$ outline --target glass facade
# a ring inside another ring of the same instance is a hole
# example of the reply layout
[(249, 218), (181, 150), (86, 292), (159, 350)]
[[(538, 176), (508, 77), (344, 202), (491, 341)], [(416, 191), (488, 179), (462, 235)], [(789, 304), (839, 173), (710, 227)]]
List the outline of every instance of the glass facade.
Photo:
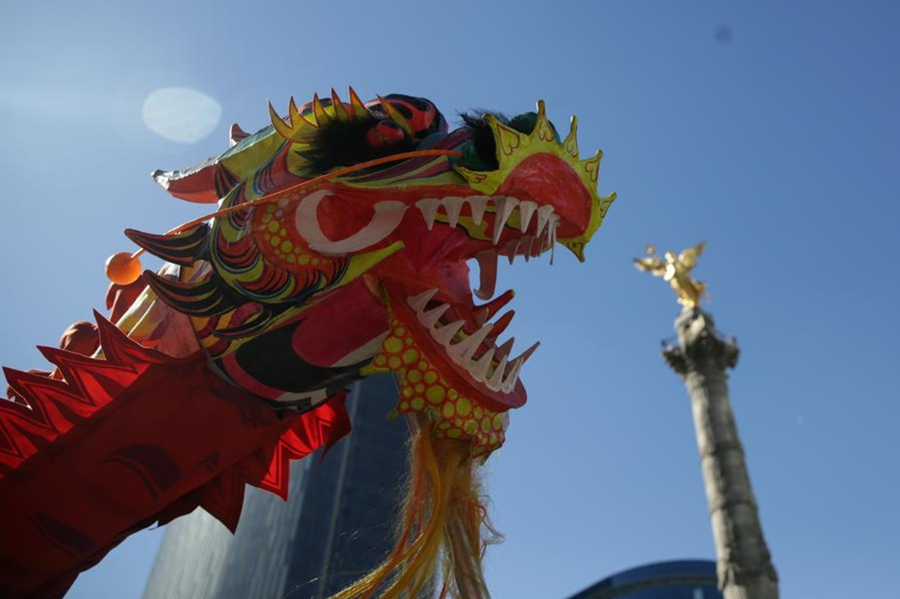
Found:
[(716, 562), (705, 560), (683, 560), (654, 563), (620, 572), (603, 580), (573, 596), (568, 599), (723, 599), (717, 588)]
[(201, 509), (169, 525), (142, 599), (267, 599), (286, 596), (295, 599), (318, 599), (331, 595), (377, 565), (392, 547), (392, 528), (399, 502), (406, 469), (408, 430), (404, 419), (387, 420), (386, 416), (396, 405), (396, 389), (391, 376), (376, 376), (354, 384), (347, 405), (353, 427), (352, 433), (333, 447), (324, 458), (318, 453), (292, 464), (288, 503), (273, 495), (248, 486), (240, 523), (234, 537), (216, 520)]

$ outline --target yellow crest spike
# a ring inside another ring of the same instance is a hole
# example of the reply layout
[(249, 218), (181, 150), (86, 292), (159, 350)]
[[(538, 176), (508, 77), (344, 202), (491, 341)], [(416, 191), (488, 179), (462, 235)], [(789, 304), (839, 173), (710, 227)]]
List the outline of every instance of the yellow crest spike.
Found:
[(605, 218), (607, 212), (610, 206), (615, 202), (617, 198), (617, 192), (612, 192), (609, 196), (600, 198), (598, 204), (598, 208), (599, 214), (601, 218)]
[(325, 123), (330, 120), (330, 117), (326, 111), (324, 106), (316, 93), (313, 98), (313, 114), (317, 123), (317, 124), (321, 125)]
[(335, 119), (344, 121), (350, 118), (348, 113), (346, 109), (334, 88), (332, 88), (331, 91), (332, 104), (334, 111)]
[(304, 124), (312, 127), (318, 127), (317, 123), (309, 120), (300, 113), (292, 96), (289, 103), (289, 110), (290, 126), (294, 133), (298, 133), (302, 128)]
[(599, 171), (599, 164), (604, 152), (599, 149), (596, 154), (590, 159), (581, 162), (584, 171), (587, 175), (591, 182), (595, 183), (598, 181)]
[(538, 100), (537, 105), (537, 120), (534, 129), (531, 134), (531, 137), (547, 142), (555, 142), (556, 140), (553, 130), (546, 116), (545, 104), (543, 100)]
[(289, 120), (289, 124), (293, 129), (298, 125), (301, 120), (301, 115), (300, 115), (293, 96), (289, 100), (289, 112), (288, 116)]
[(496, 146), (503, 156), (511, 156), (522, 143), (522, 134), (514, 129), (501, 123), (492, 115), (485, 115), (484, 119), (491, 127), (495, 140)]
[(577, 136), (577, 124), (578, 126), (577, 116), (572, 115), (570, 122), (570, 130), (563, 143), (565, 149), (573, 158), (578, 159), (579, 155), (578, 151)]
[(575, 255), (579, 262), (585, 262), (585, 254), (584, 252), (586, 244), (585, 242), (575, 241), (570, 242), (562, 241), (561, 243)]
[(369, 115), (369, 111), (351, 86), (349, 89), (350, 102), (353, 112), (356, 117), (364, 117)]
[(293, 141), (293, 133), (291, 129), (280, 116), (274, 108), (270, 100), (268, 104), (270, 118), (273, 126), (280, 136), (289, 141)]
[(377, 99), (385, 110), (388, 116), (404, 130), (409, 137), (414, 137), (414, 132), (411, 126), (403, 115), (389, 102), (379, 95), (376, 95)]

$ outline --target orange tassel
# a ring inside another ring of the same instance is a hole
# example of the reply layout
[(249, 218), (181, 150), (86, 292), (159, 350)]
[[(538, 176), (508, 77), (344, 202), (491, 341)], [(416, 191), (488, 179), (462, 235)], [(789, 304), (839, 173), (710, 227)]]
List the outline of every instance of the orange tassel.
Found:
[(351, 586), (334, 595), (330, 599), (385, 599), (414, 598), (431, 585), (441, 584), (440, 597), (475, 599), (487, 596), (481, 573), (481, 564), (486, 546), (500, 537), (489, 524), (478, 481), (475, 475), (477, 466), (469, 456), (469, 442), (462, 440), (434, 439), (431, 422), (424, 420), (415, 432), (411, 444), (410, 474), (403, 510), (398, 524), (396, 545), (381, 565)]

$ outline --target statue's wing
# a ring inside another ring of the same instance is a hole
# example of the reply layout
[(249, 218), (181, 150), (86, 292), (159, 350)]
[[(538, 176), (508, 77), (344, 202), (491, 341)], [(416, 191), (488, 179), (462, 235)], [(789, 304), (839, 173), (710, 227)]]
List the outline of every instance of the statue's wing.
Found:
[(648, 272), (655, 276), (661, 276), (665, 273), (666, 267), (665, 263), (658, 257), (650, 257), (646, 258), (636, 258), (634, 261), (636, 268), (641, 271)]
[(683, 250), (680, 254), (678, 260), (684, 266), (689, 269), (693, 268), (696, 264), (697, 257), (702, 254), (706, 246), (706, 241), (701, 241), (700, 243), (693, 247)]

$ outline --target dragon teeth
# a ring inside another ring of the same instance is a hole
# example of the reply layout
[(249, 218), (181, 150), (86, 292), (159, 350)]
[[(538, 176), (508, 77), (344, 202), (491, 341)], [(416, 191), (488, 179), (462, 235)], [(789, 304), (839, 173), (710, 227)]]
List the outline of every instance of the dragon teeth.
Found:
[(536, 238), (540, 238), (542, 233), (554, 211), (553, 207), (548, 205), (539, 207), (537, 211), (538, 217), (537, 223)]
[(533, 254), (533, 246), (535, 237), (531, 235), (526, 235), (521, 238), (521, 244), (524, 249), (524, 253), (523, 253), (526, 263), (529, 262)]
[(471, 335), (457, 343), (448, 347), (448, 353), (453, 360), (461, 365), (466, 365), (479, 346), (490, 332), (493, 327), (493, 324), (487, 324)]
[(498, 347), (496, 349), (495, 355), (498, 360), (508, 356), (513, 346), (515, 338), (512, 337)]
[(512, 239), (504, 247), (509, 251), (507, 256), (511, 266), (514, 262), (515, 258), (520, 246), (520, 239)]
[(440, 318), (449, 308), (449, 304), (442, 304), (427, 312), (418, 312), (417, 317), (420, 323), (427, 329), (432, 329)]
[(555, 256), (555, 249), (557, 238), (557, 229), (559, 225), (559, 217), (553, 214), (549, 227), (549, 232), (548, 236), (549, 238), (551, 255), (550, 260), (550, 264), (553, 265)]
[(503, 390), (508, 393), (513, 390), (518, 379), (524, 361), (520, 358), (513, 361), (508, 369), (508, 373), (502, 383)]
[(519, 206), (520, 214), (520, 228), (521, 232), (525, 233), (533, 215), (537, 208), (537, 204), (532, 201), (522, 201)]
[(489, 379), (485, 382), (488, 388), (495, 391), (499, 390), (507, 363), (506, 357), (503, 357), (495, 368), (493, 373)]
[(504, 196), (499, 196), (494, 199), (497, 205), (497, 209), (493, 235), (493, 244), (498, 245), (503, 230), (507, 221), (515, 208), (520, 203), (516, 198)]
[(432, 329), (431, 332), (433, 338), (440, 343), (446, 346), (450, 344), (451, 341), (456, 334), (462, 327), (464, 323), (464, 320), (459, 320), (446, 325), (436, 330)]
[(445, 197), (442, 201), (445, 210), (448, 217), (448, 223), (451, 228), (456, 227), (458, 222), (462, 206), (464, 202), (463, 198), (459, 197)]
[(428, 230), (431, 231), (437, 215), (438, 207), (441, 203), (439, 199), (429, 198), (418, 201), (416, 205), (421, 211)]
[(507, 291), (495, 298), (482, 305), (476, 307), (476, 314), (478, 318), (482, 318), (481, 314), (483, 313), (483, 320), (486, 322), (491, 316), (496, 314), (514, 298), (515, 294), (513, 290), (507, 290)]
[(429, 302), (439, 290), (436, 288), (432, 288), (418, 295), (407, 298), (407, 303), (411, 308), (417, 312), (422, 312)]
[(527, 361), (534, 353), (540, 345), (540, 341), (536, 342), (517, 357), (514, 361), (519, 360), (523, 363)]
[(470, 366), (468, 370), (473, 377), (480, 382), (485, 382), (487, 372), (496, 350), (492, 348), (487, 351), (476, 363)]
[(509, 325), (513, 319), (515, 314), (515, 310), (510, 309), (497, 319), (493, 324), (494, 326), (493, 337), (498, 337)]
[(482, 221), (488, 199), (488, 196), (470, 196), (465, 199), (470, 204), (472, 215), (472, 219), (475, 225), (480, 225)]

